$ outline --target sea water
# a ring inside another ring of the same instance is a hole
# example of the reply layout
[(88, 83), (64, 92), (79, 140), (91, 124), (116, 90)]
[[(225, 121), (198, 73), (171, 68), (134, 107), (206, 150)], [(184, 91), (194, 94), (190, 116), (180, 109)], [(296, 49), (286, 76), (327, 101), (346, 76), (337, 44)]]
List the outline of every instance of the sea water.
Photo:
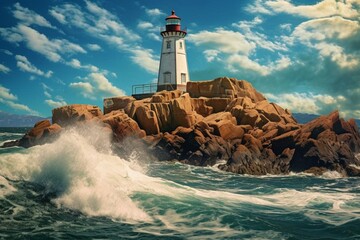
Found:
[[(90, 129), (67, 129), (55, 142), (26, 149), (17, 147), (0, 149), (0, 239), (248, 239), (360, 239), (360, 178), (342, 178), (335, 172), (329, 172), (321, 177), (306, 175), (292, 174), (285, 176), (251, 176), (228, 173), (220, 171), (215, 167), (196, 167), (173, 162), (160, 162), (143, 159), (144, 154), (138, 154), (145, 149), (137, 148), (125, 159), (115, 154), (111, 147), (110, 135), (97, 131), (95, 126)], [(20, 138), (27, 129), (17, 128), (2, 128), (0, 132), (0, 143)]]

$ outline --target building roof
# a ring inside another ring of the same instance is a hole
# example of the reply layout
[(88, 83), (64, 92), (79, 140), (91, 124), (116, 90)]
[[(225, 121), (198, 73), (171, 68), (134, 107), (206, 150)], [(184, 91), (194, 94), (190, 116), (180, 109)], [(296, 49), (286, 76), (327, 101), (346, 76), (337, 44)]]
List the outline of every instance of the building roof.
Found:
[(181, 19), (181, 18), (175, 15), (175, 11), (173, 10), (172, 9), (172, 14), (166, 18), (166, 20), (169, 19)]

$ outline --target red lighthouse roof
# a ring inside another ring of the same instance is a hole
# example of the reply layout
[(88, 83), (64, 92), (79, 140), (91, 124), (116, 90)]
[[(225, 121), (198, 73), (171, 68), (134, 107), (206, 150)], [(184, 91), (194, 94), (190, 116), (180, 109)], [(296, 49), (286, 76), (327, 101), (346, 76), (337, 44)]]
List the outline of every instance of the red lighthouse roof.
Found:
[(172, 9), (172, 14), (166, 18), (166, 20), (171, 19), (179, 19), (180, 21), (181, 18), (175, 15), (175, 11), (173, 10)]

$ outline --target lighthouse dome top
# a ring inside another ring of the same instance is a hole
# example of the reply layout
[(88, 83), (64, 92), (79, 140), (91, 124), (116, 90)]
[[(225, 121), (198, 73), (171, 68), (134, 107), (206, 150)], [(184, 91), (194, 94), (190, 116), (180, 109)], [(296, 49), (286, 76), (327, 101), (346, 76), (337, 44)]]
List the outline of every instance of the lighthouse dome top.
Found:
[(175, 11), (173, 10), (172, 9), (172, 14), (166, 18), (166, 20), (171, 19), (176, 19), (181, 20), (181, 18), (175, 15)]

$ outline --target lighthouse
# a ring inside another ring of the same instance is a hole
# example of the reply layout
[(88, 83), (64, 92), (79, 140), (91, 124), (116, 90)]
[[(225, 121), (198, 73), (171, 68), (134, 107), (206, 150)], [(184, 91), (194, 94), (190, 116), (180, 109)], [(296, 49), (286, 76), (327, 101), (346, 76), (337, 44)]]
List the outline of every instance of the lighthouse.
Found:
[(166, 18), (166, 22), (165, 31), (162, 31), (161, 34), (163, 38), (158, 78), (157, 91), (168, 90), (173, 90), (178, 89), (182, 91), (186, 91), (186, 84), (189, 80), (189, 76), (186, 52), (185, 42), (186, 30), (181, 29), (181, 18), (175, 15), (175, 11), (172, 11), (172, 14)]

